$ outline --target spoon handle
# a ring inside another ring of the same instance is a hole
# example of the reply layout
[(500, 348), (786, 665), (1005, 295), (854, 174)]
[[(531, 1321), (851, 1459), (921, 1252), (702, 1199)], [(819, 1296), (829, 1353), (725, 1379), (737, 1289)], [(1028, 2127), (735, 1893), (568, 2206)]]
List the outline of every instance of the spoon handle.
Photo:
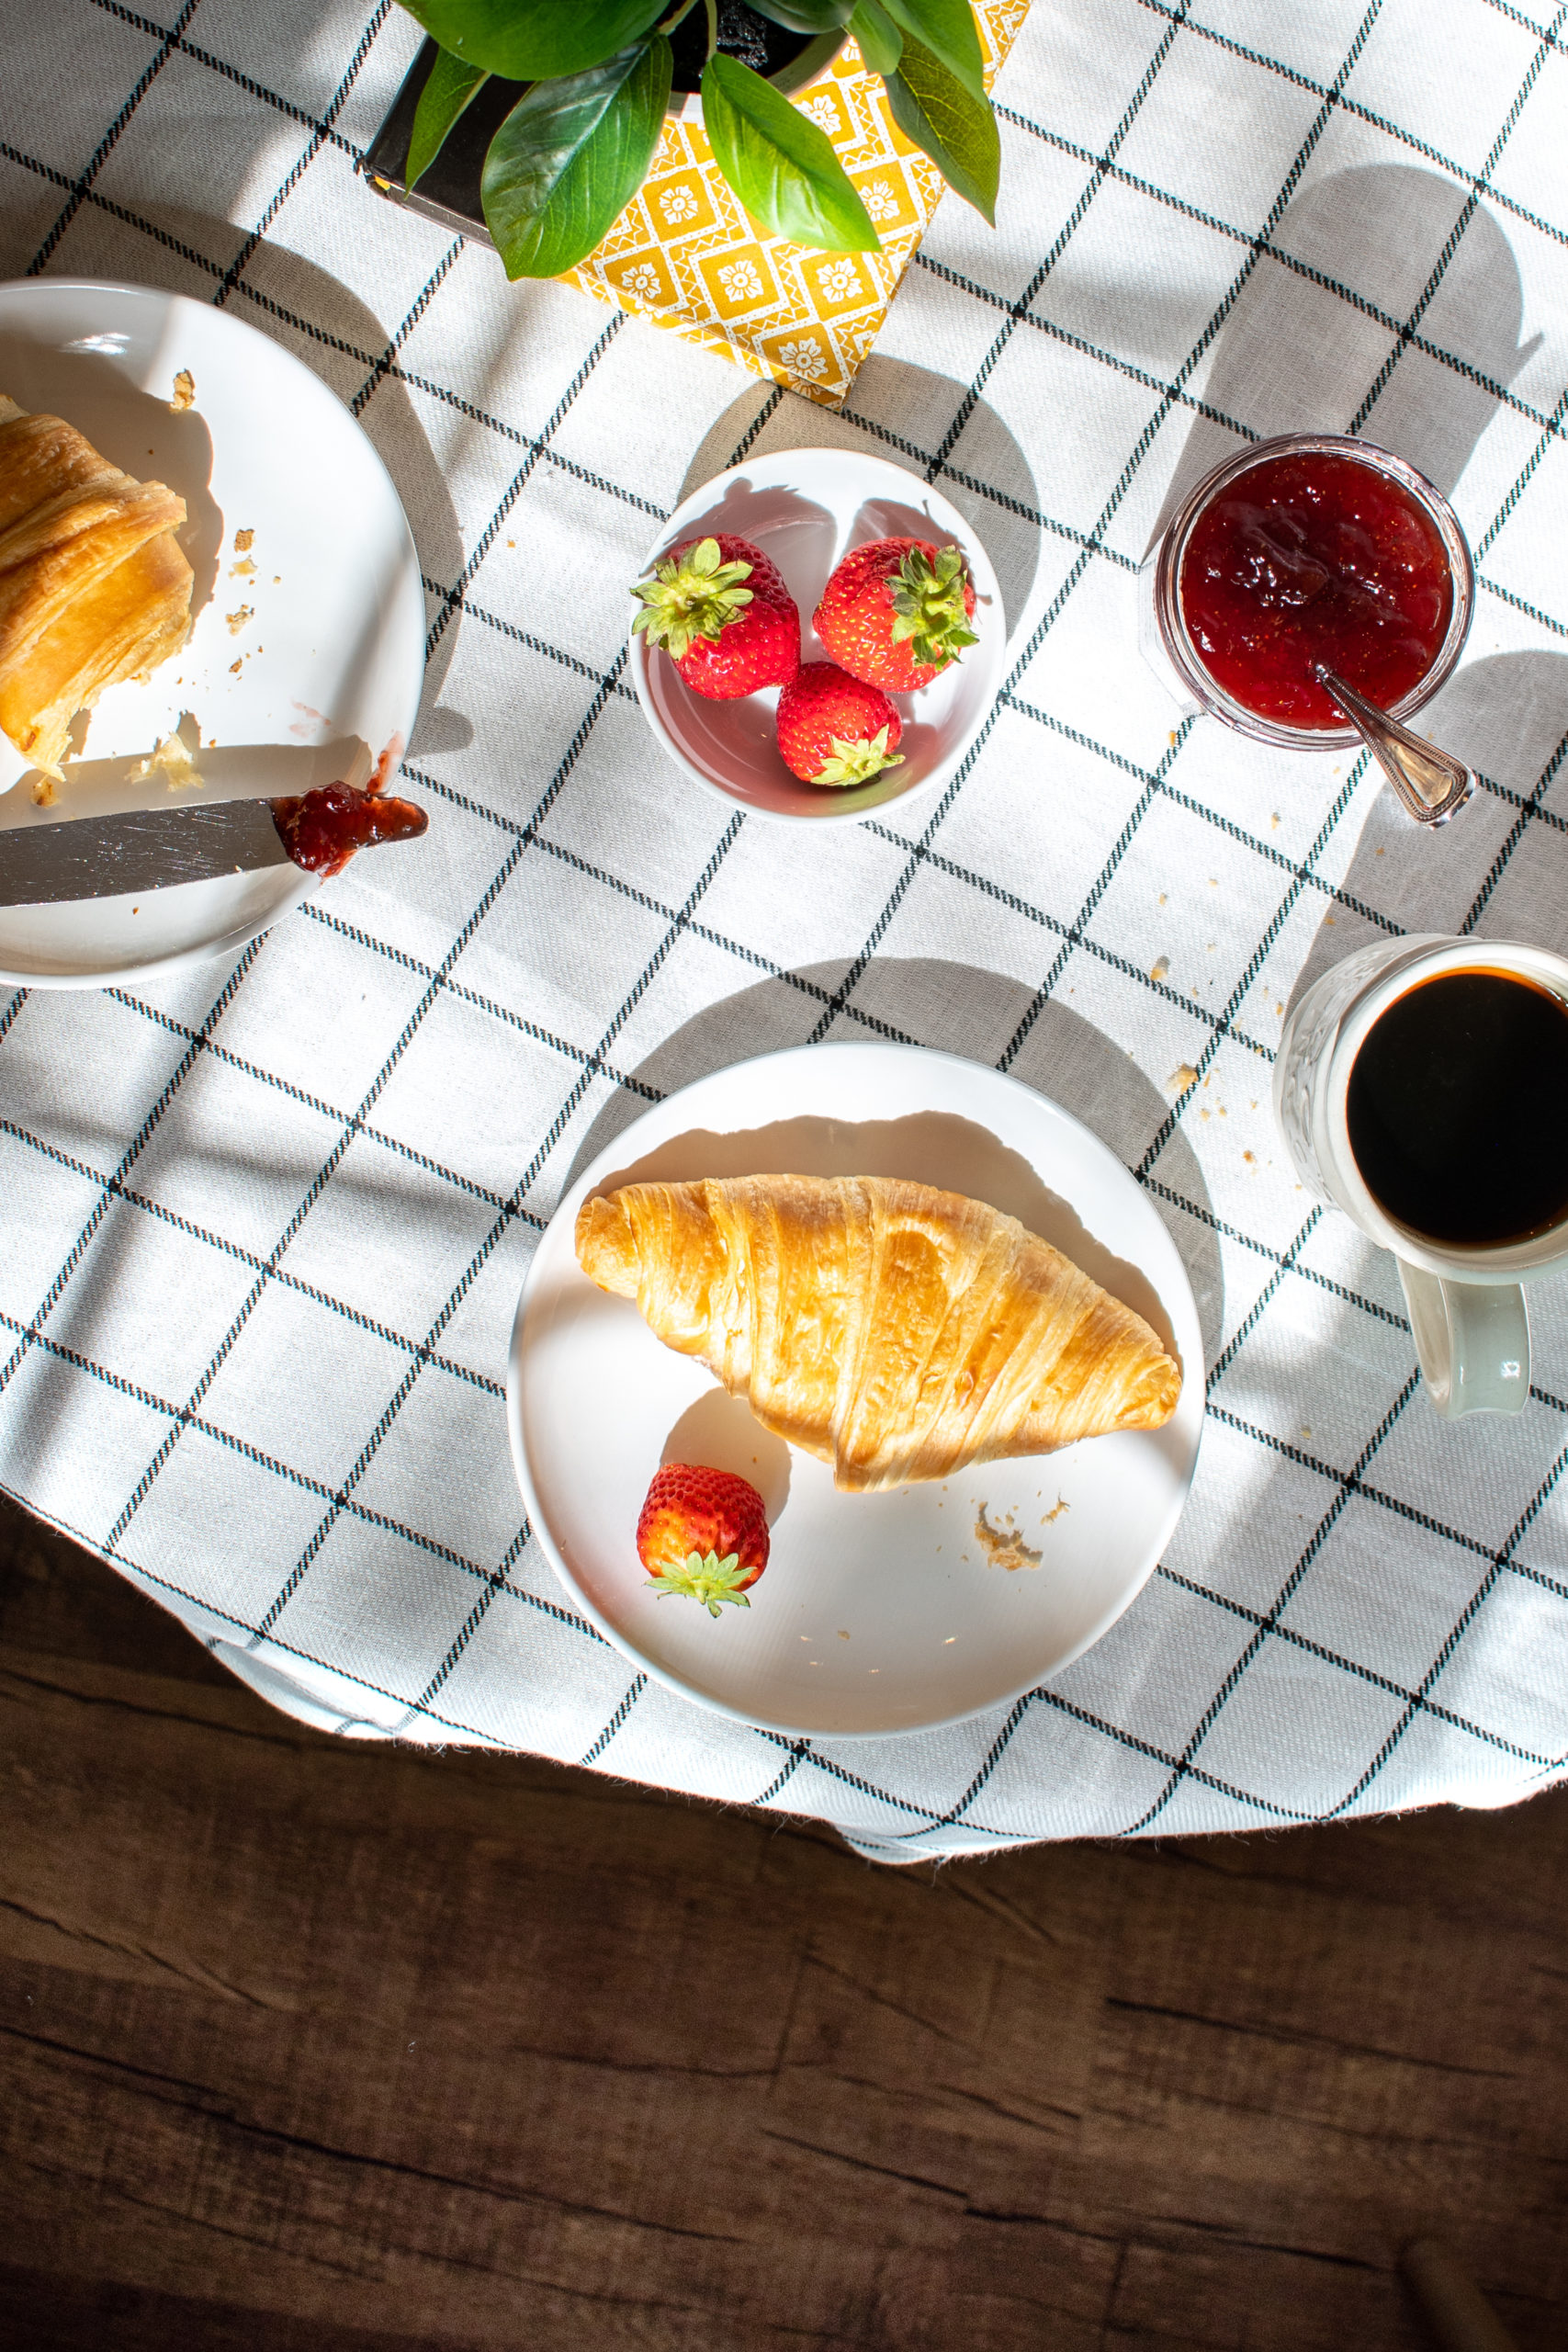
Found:
[(1474, 775), (1461, 761), (1410, 731), (1326, 667), (1319, 664), (1316, 675), (1377, 761), (1408, 813), (1417, 821), (1428, 825), (1441, 825), (1472, 797)]

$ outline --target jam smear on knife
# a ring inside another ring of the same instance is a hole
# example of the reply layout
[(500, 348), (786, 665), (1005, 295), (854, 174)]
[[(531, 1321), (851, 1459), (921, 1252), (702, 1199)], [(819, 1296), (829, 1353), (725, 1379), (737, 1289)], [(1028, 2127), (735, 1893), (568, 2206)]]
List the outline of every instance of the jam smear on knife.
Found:
[(291, 860), (305, 869), (327, 878), (340, 873), (356, 851), (366, 846), (419, 836), (427, 830), (428, 815), (413, 802), (381, 793), (373, 778), (371, 789), (360, 791), (341, 782), (300, 796), (276, 799), (270, 804), (276, 827)]
[(1321, 662), (1385, 710), (1408, 695), (1432, 667), (1447, 634), (1454, 594), (1450, 560), (1438, 527), (1423, 505), (1403, 485), (1369, 463), (1330, 454), (1304, 454), (1265, 460), (1223, 487), (1194, 525), (1183, 555), (1179, 586), (1182, 613), (1193, 645), (1216, 684), (1237, 703), (1260, 717), (1305, 730), (1342, 727), (1346, 721), (1314, 674)]

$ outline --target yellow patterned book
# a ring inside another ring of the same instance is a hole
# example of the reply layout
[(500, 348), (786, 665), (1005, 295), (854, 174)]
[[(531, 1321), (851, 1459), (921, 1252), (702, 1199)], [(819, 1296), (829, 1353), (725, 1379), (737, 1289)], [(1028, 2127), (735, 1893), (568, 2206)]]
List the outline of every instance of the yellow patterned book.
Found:
[[(670, 118), (644, 185), (596, 250), (565, 280), (828, 406), (841, 403), (883, 326), (890, 302), (946, 187), (935, 166), (896, 129), (880, 79), (867, 70), (852, 40), (794, 101), (829, 137), (884, 241), (879, 253), (822, 254), (769, 234), (750, 218), (718, 172), (699, 119)], [(975, 0), (988, 88), (1027, 13), (1028, 0)]]

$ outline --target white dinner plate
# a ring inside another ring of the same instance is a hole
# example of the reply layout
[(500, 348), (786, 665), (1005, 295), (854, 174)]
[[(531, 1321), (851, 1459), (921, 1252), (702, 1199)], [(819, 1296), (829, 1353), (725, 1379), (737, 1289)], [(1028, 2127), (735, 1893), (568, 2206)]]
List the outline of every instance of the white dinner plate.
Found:
[[(1203, 1363), (1198, 1315), (1179, 1255), (1148, 1198), (1103, 1144), (1059, 1105), (986, 1066), (911, 1046), (856, 1042), (802, 1046), (728, 1068), (681, 1091), (637, 1118), (571, 1185), (542, 1238), (517, 1308), (507, 1390), (514, 1463), (535, 1534), (576, 1604), (609, 1639), (662, 1683), (724, 1713), (795, 1735), (864, 1736), (938, 1726), (1012, 1700), (1078, 1657), (1124, 1611), (1149, 1576), (1179, 1518), (1193, 1472), (1203, 1411)], [(1160, 1431), (1122, 1432), (883, 1494), (840, 1494), (829, 1467), (765, 1432), (698, 1362), (662, 1346), (632, 1303), (599, 1291), (576, 1263), (573, 1226), (582, 1199), (626, 1182), (773, 1173), (900, 1175), (985, 1200), (1052, 1242), (1153, 1325), (1185, 1373), (1176, 1416)], [(744, 1611), (726, 1607), (716, 1621), (694, 1602), (651, 1589), (634, 1546), (639, 1508), (660, 1459), (699, 1461), (746, 1476), (765, 1497), (773, 1555)], [(1012, 1526), (1040, 1558), (1038, 1568), (994, 1566), (974, 1531), (982, 1504), (992, 1527)]]
[[(28, 411), (50, 410), (77, 427), (105, 456), (138, 479), (162, 480), (186, 500), (187, 520), (177, 535), (197, 574), (192, 639), (143, 684), (124, 684), (104, 694), (73, 752), (84, 759), (143, 756), (189, 712), (205, 744), (319, 747), (335, 737), (359, 737), (373, 761), (394, 738), (405, 744), (417, 713), (423, 674), (424, 605), (417, 555), (397, 492), (376, 450), (345, 408), (307, 367), (266, 336), (208, 303), (139, 287), (43, 278), (0, 285), (0, 389)], [(286, 865), (127, 896), (0, 911), (0, 982), (73, 986), (124, 981), (237, 948), (319, 886), (316, 877)], [(193, 379), (193, 403), (177, 413), (170, 407), (180, 370)], [(233, 545), (239, 531), (254, 533), (247, 554)]]
[(665, 550), (697, 535), (728, 533), (753, 541), (776, 563), (801, 613), (803, 662), (827, 659), (812, 626), (813, 613), (837, 563), (854, 547), (885, 537), (907, 535), (961, 548), (976, 592), (975, 644), (922, 690), (891, 696), (902, 718), (901, 763), (856, 787), (822, 787), (796, 778), (784, 763), (774, 735), (778, 689), (727, 701), (703, 697), (686, 686), (671, 658), (637, 632), (629, 639), (629, 673), (650, 726), (671, 757), (694, 782), (764, 816), (821, 823), (857, 821), (917, 791), (927, 796), (949, 782), (969, 752), (994, 705), (1005, 665), (1006, 623), (1001, 594), (989, 559), (966, 519), (924, 479), (891, 462), (853, 450), (807, 447), (772, 453), (729, 469), (682, 503), (661, 529), (639, 578)]

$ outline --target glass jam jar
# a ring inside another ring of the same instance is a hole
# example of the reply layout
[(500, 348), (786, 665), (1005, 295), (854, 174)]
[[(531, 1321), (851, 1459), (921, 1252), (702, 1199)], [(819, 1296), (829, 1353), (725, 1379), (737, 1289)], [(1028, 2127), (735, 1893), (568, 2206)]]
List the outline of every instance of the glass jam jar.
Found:
[(1186, 498), (1140, 571), (1140, 646), (1150, 664), (1184, 708), (1206, 712), (1252, 739), (1299, 750), (1340, 750), (1359, 741), (1314, 674), (1320, 662), (1398, 720), (1418, 710), (1450, 676), (1464, 645), (1474, 604), (1474, 572), (1465, 537), (1447, 499), (1415, 468), (1393, 454), (1349, 435), (1298, 434), (1253, 445), (1213, 469)]

